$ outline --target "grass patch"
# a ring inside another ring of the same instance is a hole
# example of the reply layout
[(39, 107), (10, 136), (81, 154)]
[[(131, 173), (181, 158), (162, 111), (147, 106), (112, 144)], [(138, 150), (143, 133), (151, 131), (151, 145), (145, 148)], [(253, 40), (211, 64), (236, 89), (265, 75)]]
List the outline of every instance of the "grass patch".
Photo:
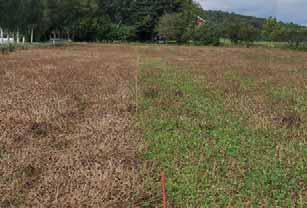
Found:
[[(168, 177), (168, 192), (171, 205), (175, 207), (243, 207), (247, 206), (258, 207), (262, 206), (271, 207), (304, 207), (304, 192), (307, 179), (306, 159), (307, 154), (306, 147), (302, 142), (287, 139), (283, 130), (255, 130), (247, 127), (245, 115), (236, 115), (226, 111), (224, 107), (222, 94), (218, 90), (209, 90), (198, 81), (193, 75), (173, 68), (164, 63), (162, 59), (146, 59), (143, 64), (141, 74), (141, 88), (143, 95), (140, 101), (139, 123), (149, 146), (145, 159), (156, 162), (158, 167), (157, 176), (161, 170), (165, 171)], [(160, 183), (153, 183), (152, 186), (158, 187)]]
[(285, 101), (290, 99), (294, 99), (295, 95), (297, 94), (295, 90), (296, 89), (291, 89), (284, 87), (283, 88), (273, 89), (271, 91), (271, 96), (273, 100), (280, 101)]
[(226, 81), (234, 81), (239, 83), (241, 89), (244, 90), (253, 90), (256, 86), (255, 80), (251, 77), (247, 77), (247, 76), (244, 77), (238, 73), (234, 72), (226, 72), (224, 76)]
[(306, 97), (305, 95), (304, 97), (305, 92), (303, 92), (304, 94), (300, 93), (297, 89), (293, 88), (281, 87), (283, 88), (272, 88), (269, 95), (274, 103), (288, 103), (287, 107), (289, 108), (288, 110), (294, 111), (299, 113), (303, 113), (307, 111), (306, 102)]
[(0, 146), (0, 163), (1, 161), (1, 160), (5, 159), (7, 155), (7, 153), (3, 146)]

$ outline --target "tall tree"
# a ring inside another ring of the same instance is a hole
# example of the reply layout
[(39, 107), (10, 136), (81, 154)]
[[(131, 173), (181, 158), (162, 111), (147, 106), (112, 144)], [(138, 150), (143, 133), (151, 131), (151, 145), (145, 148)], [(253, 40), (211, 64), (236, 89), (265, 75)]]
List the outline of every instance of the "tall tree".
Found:
[(262, 33), (265, 39), (272, 41), (278, 41), (278, 40), (280, 33), (281, 28), (282, 30), (282, 25), (278, 22), (276, 18), (271, 17), (266, 20), (264, 26), (263, 24), (263, 28)]
[(167, 14), (161, 17), (159, 23), (157, 24), (156, 31), (158, 32), (159, 36), (165, 39), (170, 41), (173, 40), (179, 42), (183, 42), (184, 40), (187, 24), (187, 23), (183, 17), (183, 14), (181, 13), (174, 13), (172, 14)]
[(189, 0), (159, 0), (155, 1), (149, 0), (136, 0), (133, 6), (133, 15), (132, 13), (137, 30), (138, 39), (143, 40), (151, 40), (155, 35), (155, 28), (159, 21), (159, 18), (168, 13), (175, 13), (184, 11)]
[(25, 9), (25, 17), (27, 28), (28, 29), (30, 30), (30, 42), (32, 43), (34, 40), (34, 34), (36, 29), (43, 27), (44, 15), (46, 5), (44, 4), (47, 3), (43, 0), (23, 0), (26, 2)]

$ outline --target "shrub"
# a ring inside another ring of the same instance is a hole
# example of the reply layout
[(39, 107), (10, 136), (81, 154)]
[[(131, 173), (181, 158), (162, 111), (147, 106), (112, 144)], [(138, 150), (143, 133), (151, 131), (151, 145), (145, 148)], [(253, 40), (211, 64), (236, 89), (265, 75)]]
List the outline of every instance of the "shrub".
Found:
[(245, 23), (241, 22), (243, 23), (234, 23), (229, 25), (226, 29), (226, 31), (225, 31), (228, 37), (233, 43), (237, 43), (241, 42), (246, 44), (248, 46), (256, 40), (257, 40), (258, 37), (260, 33), (260, 31), (256, 29), (253, 25)]
[(173, 14), (167, 14), (161, 17), (156, 28), (156, 30), (160, 37), (161, 37), (169, 41), (174, 40), (179, 43), (186, 42), (190, 39), (191, 35), (190, 31), (189, 30), (189, 26), (185, 20), (186, 19), (183, 13), (175, 13)]
[(108, 36), (109, 38), (107, 39), (112, 40), (127, 41), (134, 40), (136, 36), (136, 30), (135, 28), (131, 26), (121, 25), (117, 25), (113, 24), (112, 26), (111, 24), (110, 30)]
[(193, 36), (193, 40), (194, 40), (196, 44), (207, 45), (212, 45), (216, 46), (220, 44), (220, 38), (221, 34), (219, 30), (217, 28), (207, 24), (196, 29), (196, 30)]
[(16, 45), (12, 44), (6, 44), (1, 46), (0, 47), (2, 55), (3, 54), (7, 54), (15, 51), (16, 49)]

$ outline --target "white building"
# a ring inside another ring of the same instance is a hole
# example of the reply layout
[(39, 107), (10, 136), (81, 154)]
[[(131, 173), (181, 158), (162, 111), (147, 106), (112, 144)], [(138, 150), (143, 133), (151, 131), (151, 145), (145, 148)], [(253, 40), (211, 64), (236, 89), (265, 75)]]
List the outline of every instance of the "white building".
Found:
[(14, 38), (10, 37), (8, 36), (10, 35), (5, 34), (2, 28), (0, 26), (0, 44), (3, 44), (14, 43)]

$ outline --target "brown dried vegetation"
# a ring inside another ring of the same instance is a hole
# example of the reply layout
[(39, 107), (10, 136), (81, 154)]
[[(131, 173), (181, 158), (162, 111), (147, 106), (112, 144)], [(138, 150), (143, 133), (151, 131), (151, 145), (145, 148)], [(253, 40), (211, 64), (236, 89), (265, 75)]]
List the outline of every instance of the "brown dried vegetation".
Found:
[(141, 176), (141, 162), (138, 155), (142, 147), (140, 138), (133, 130), (133, 120), (132, 115), (135, 111), (135, 104), (131, 87), (136, 69), (135, 54), (133, 48), (125, 46), (75, 46), (67, 48), (45, 49), (37, 49), (26, 51), (21, 51), (8, 55), (0, 55), (0, 197), (0, 207), (126, 207), (133, 204), (141, 197), (146, 197), (143, 193), (143, 180)]

